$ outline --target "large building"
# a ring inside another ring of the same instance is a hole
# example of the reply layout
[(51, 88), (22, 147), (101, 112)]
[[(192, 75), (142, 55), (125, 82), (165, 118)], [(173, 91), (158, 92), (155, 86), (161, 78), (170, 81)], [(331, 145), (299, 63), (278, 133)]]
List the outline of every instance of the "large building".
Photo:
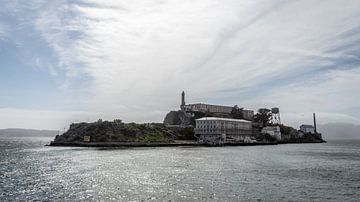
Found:
[(233, 108), (234, 107), (227, 106), (215, 105), (199, 103), (195, 103), (197, 104), (191, 104), (185, 105), (184, 110), (187, 111), (199, 111), (203, 112), (218, 113), (223, 113), (230, 114)]
[[(229, 115), (232, 111), (234, 107), (230, 106), (218, 105), (206, 104), (202, 103), (190, 104), (185, 105), (185, 95), (184, 90), (181, 95), (181, 104), (180, 106), (181, 110), (188, 112), (208, 112), (216, 114), (224, 114)], [(254, 112), (255, 111), (242, 109), (242, 114), (244, 119), (249, 120), (253, 120), (254, 114)]]
[(252, 122), (250, 121), (238, 119), (233, 119), (213, 117), (205, 117), (196, 120), (195, 135), (198, 139), (198, 142), (202, 144), (215, 145), (222, 145), (226, 143), (249, 143), (256, 142), (256, 140), (252, 139)]

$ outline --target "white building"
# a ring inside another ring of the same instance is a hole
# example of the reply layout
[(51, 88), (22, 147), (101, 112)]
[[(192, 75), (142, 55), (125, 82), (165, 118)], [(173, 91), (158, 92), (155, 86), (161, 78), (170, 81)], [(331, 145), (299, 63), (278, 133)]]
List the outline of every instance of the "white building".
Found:
[(252, 137), (251, 139), (252, 133), (252, 123), (251, 121), (236, 119), (221, 118), (215, 117), (205, 117), (196, 120), (195, 134), (198, 139), (199, 143), (213, 145), (221, 145), (225, 143), (242, 143), (240, 142), (248, 143), (257, 142)]
[(278, 126), (266, 126), (268, 127), (264, 127), (261, 132), (261, 133), (266, 134), (268, 134), (276, 138), (278, 141), (281, 140), (281, 134), (280, 127)]
[(304, 133), (308, 133), (315, 134), (315, 130), (314, 126), (310, 125), (309, 125), (304, 124), (300, 126), (300, 131)]

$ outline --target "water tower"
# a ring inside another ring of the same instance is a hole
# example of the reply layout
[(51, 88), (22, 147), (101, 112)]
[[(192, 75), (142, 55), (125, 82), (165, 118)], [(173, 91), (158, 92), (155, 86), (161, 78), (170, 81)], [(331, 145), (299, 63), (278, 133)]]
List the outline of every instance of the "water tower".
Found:
[(271, 109), (272, 115), (271, 119), (271, 123), (276, 124), (281, 124), (280, 117), (280, 113), (279, 108), (275, 107)]

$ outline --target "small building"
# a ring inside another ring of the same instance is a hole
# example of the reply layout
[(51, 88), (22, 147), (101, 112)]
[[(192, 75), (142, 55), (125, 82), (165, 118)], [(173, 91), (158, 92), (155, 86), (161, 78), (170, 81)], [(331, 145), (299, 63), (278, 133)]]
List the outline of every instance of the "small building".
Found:
[(83, 136), (83, 141), (86, 142), (90, 142), (91, 140), (91, 136), (85, 136), (87, 135)]
[(281, 140), (281, 134), (280, 127), (278, 126), (266, 126), (268, 127), (264, 127), (261, 131), (261, 133), (266, 134), (268, 134), (276, 138), (276, 140), (279, 140), (277, 141)]
[(300, 131), (304, 133), (308, 133), (315, 134), (315, 127), (311, 125), (309, 125), (304, 124), (300, 126)]
[(240, 142), (248, 143), (252, 143), (257, 141), (251, 138), (252, 134), (252, 122), (250, 121), (239, 119), (235, 119), (212, 117), (204, 117), (196, 120), (195, 135), (198, 139), (198, 142), (202, 144), (215, 145), (222, 145), (226, 143), (242, 143)]

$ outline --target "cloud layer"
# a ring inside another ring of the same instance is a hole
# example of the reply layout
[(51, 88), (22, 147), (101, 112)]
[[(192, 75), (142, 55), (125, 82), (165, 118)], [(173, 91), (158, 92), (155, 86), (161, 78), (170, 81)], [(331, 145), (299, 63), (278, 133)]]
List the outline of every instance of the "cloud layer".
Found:
[(344, 1), (328, 0), (314, 2), (309, 0), (301, 1), (230, 1), (205, 0), (201, 1), (156, 1), (106, 2), (98, 0), (63, 2), (34, 1), (24, 4), (6, 3), (7, 12), (18, 20), (21, 14), (25, 14), (29, 17), (17, 21), (31, 26), (38, 37), (45, 41), (58, 60), (49, 65), (53, 76), (64, 74), (65, 78), (59, 86), (60, 90), (81, 88), (78, 99), (69, 98), (73, 103), (80, 102), (77, 109), (108, 118), (122, 118), (127, 121), (161, 121), (167, 111), (178, 107), (181, 90), (187, 91), (187, 102), (209, 102), (218, 104), (241, 105), (254, 109), (264, 106), (279, 106), (282, 112), (284, 121), (293, 125), (299, 124), (297, 113), (311, 117), (311, 113), (316, 111), (324, 122), (338, 121), (339, 117), (343, 122), (360, 123), (360, 107), (358, 103), (360, 96), (356, 87), (360, 85), (360, 2), (355, 0)]

